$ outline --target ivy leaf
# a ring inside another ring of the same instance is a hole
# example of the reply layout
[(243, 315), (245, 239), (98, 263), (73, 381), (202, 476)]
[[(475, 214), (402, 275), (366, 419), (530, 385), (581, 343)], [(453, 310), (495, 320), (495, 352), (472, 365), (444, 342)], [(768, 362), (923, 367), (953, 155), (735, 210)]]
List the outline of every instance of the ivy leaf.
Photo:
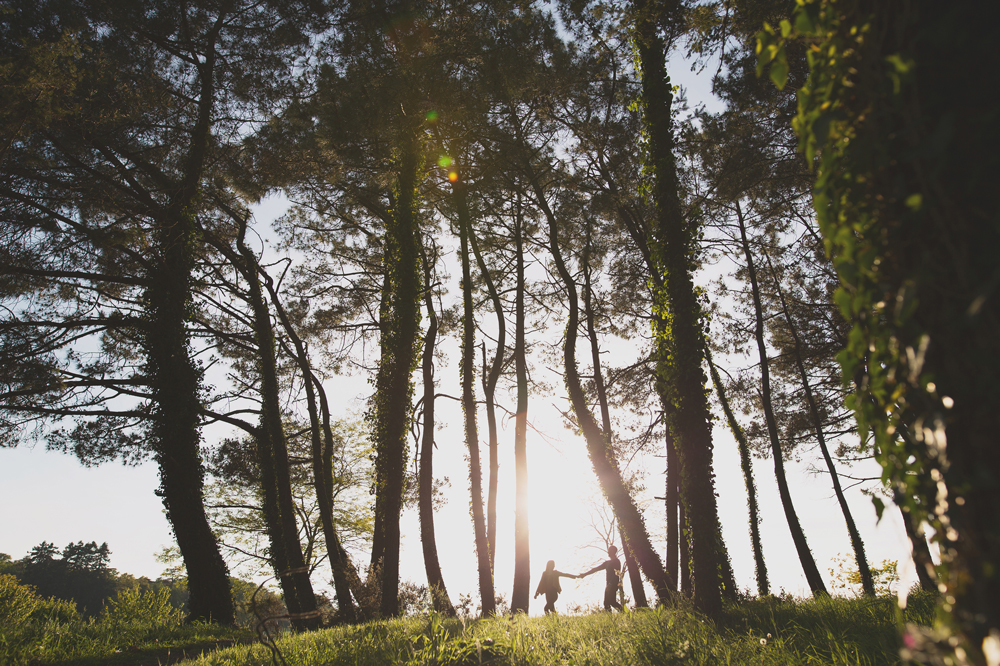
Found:
[(778, 48), (774, 56), (769, 73), (772, 80), (779, 90), (782, 90), (786, 84), (789, 70), (784, 44), (782, 43)]

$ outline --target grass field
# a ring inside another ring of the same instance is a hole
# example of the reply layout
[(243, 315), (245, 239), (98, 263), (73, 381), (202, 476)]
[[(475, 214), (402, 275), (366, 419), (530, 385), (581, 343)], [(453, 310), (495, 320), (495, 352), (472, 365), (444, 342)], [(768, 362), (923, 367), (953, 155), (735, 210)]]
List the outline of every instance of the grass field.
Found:
[(260, 642), (246, 629), (229, 629), (208, 625), (183, 625), (176, 614), (160, 606), (143, 613), (143, 603), (155, 605), (156, 599), (131, 599), (131, 606), (90, 621), (37, 616), (13, 626), (0, 625), (0, 662), (7, 664), (106, 664), (121, 666), (155, 666), (182, 662), (204, 666), (241, 666), (275, 664), (291, 666), (404, 664), (413, 665), (497, 665), (756, 664), (805, 664), (858, 665), (899, 663), (900, 629), (904, 622), (929, 623), (933, 613), (930, 597), (912, 596), (906, 611), (899, 611), (894, 598), (805, 600), (773, 597), (746, 601), (729, 606), (718, 623), (709, 622), (685, 606), (611, 614), (600, 612), (587, 615), (503, 618), (476, 620), (445, 619), (433, 614), (281, 636), (270, 647)]
[(237, 666), (286, 662), (290, 666), (405, 664), (419, 665), (470, 664), (566, 665), (691, 664), (898, 664), (900, 622), (930, 622), (931, 604), (914, 600), (906, 614), (900, 612), (893, 599), (827, 599), (815, 601), (772, 599), (748, 601), (729, 608), (718, 626), (702, 619), (688, 609), (639, 610), (622, 614), (598, 613), (583, 616), (491, 619), (468, 622), (442, 619), (433, 615), (326, 630), (307, 635), (288, 636), (276, 641), (277, 652), (259, 644), (221, 650), (194, 662), (202, 666)]

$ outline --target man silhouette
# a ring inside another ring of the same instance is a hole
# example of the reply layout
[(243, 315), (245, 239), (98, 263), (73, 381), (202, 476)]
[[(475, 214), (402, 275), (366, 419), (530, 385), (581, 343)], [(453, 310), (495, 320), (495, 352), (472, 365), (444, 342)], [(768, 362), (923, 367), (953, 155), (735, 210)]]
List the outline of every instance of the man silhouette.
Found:
[(606, 570), (606, 584), (604, 600), (604, 606), (605, 610), (610, 611), (612, 607), (622, 611), (623, 607), (617, 600), (617, 594), (621, 577), (621, 563), (617, 556), (617, 547), (611, 544), (608, 548), (608, 553), (609, 559), (589, 571), (578, 576), (580, 579), (602, 570)]

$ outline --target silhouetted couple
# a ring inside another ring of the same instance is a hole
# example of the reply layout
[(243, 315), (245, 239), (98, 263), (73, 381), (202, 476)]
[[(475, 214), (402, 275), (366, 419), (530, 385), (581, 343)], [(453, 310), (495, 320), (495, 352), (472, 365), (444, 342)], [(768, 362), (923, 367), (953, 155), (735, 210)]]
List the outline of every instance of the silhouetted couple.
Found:
[(606, 571), (606, 584), (604, 600), (604, 608), (609, 611), (613, 608), (622, 611), (622, 606), (617, 600), (617, 594), (621, 577), (621, 563), (617, 556), (617, 548), (613, 545), (608, 547), (609, 559), (583, 574), (568, 574), (555, 570), (555, 560), (548, 561), (546, 569), (542, 576), (535, 594), (536, 599), (541, 593), (546, 596), (545, 614), (555, 613), (554, 604), (562, 590), (559, 581), (559, 577), (564, 577), (577, 579), (585, 577), (602, 570)]

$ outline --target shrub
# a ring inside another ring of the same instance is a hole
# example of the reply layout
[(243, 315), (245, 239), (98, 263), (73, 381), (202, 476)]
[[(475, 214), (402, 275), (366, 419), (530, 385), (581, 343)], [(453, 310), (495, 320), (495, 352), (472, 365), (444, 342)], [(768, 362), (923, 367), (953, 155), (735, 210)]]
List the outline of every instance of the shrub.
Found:
[(83, 617), (74, 601), (51, 597), (47, 599), (39, 599), (28, 620), (34, 623), (42, 623), (49, 622), (61, 624), (70, 624), (82, 621)]
[(156, 591), (143, 591), (136, 587), (120, 591), (114, 599), (109, 601), (100, 619), (100, 625), (118, 636), (120, 641), (137, 642), (152, 631), (178, 626), (182, 623), (183, 613), (170, 604), (170, 591), (164, 588)]
[(13, 626), (21, 623), (28, 619), (40, 601), (33, 588), (19, 584), (15, 576), (3, 573), (0, 577), (0, 625)]

